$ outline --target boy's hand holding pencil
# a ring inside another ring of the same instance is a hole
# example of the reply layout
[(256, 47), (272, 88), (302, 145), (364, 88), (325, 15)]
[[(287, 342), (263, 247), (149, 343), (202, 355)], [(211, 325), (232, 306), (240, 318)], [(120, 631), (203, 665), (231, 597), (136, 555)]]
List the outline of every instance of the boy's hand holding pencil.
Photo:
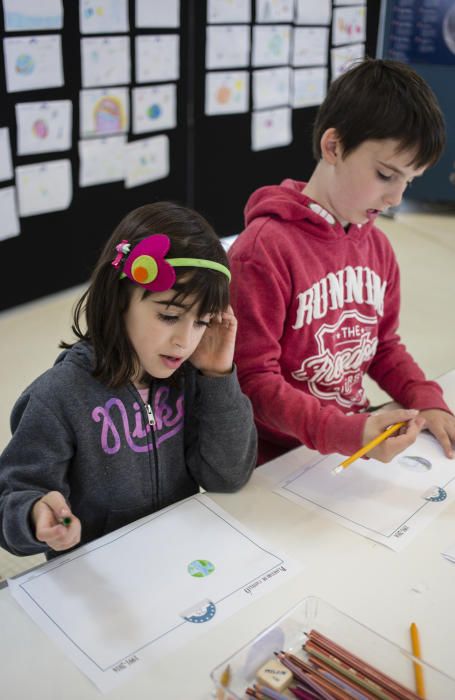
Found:
[(81, 524), (79, 519), (73, 515), (63, 495), (57, 491), (50, 491), (33, 505), (31, 516), (32, 521), (35, 526), (35, 537), (40, 541), (44, 542), (52, 549), (56, 551), (63, 551), (71, 548), (80, 542), (81, 534)]
[(366, 421), (362, 439), (363, 447), (351, 456), (346, 458), (339, 466), (334, 469), (334, 473), (338, 473), (358, 459), (366, 455), (382, 462), (389, 462), (398, 454), (414, 443), (418, 435), (425, 426), (425, 419), (419, 416), (419, 411), (412, 409), (397, 409), (373, 413)]

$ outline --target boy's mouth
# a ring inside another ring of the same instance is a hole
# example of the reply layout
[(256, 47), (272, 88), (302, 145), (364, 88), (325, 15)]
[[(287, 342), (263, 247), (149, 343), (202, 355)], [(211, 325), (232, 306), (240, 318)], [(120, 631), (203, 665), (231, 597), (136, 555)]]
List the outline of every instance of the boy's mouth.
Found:
[(375, 218), (381, 213), (381, 211), (376, 209), (368, 209), (366, 213), (369, 220), (371, 220)]

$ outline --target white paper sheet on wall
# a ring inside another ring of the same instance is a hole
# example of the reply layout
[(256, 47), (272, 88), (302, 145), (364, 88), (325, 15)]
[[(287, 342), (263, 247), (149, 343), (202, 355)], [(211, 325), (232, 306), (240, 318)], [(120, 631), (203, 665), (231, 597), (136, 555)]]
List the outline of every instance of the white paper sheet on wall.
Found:
[(354, 43), (365, 42), (366, 38), (366, 6), (356, 6), (354, 7), (336, 7), (333, 11), (332, 44), (335, 46)]
[(256, 0), (256, 22), (261, 23), (288, 22), (292, 22), (294, 18), (294, 0)]
[(431, 435), (422, 432), (413, 445), (386, 464), (373, 459), (357, 461), (336, 476), (331, 471), (346, 458), (341, 455), (320, 456), (284, 480), (275, 491), (286, 498), (306, 508), (316, 510), (347, 528), (397, 551), (406, 545), (450, 503), (455, 499), (455, 474), (452, 460), (445, 458), (441, 447)]
[(72, 102), (68, 100), (56, 100), (47, 102), (29, 102), (16, 104), (17, 142), (18, 155), (22, 155), (67, 150), (71, 149), (72, 131)]
[(289, 63), (290, 44), (292, 32), (291, 26), (287, 25), (281, 25), (269, 26), (266, 25), (262, 26), (253, 26), (253, 33), (252, 65), (256, 67), (265, 66), (284, 65)]
[(294, 37), (292, 57), (292, 66), (323, 66), (327, 64), (328, 45), (329, 37), (329, 28), (321, 27), (296, 27), (294, 31)]
[(328, 72), (327, 68), (301, 68), (293, 71), (293, 87), (292, 108), (301, 108), (320, 105), (326, 96)]
[(289, 145), (292, 141), (292, 110), (287, 107), (283, 107), (269, 110), (257, 111), (252, 112), (252, 130), (251, 135), (253, 151), (275, 148)]
[(125, 146), (125, 186), (129, 188), (138, 186), (167, 177), (169, 174), (169, 139), (167, 135), (160, 135), (153, 137), (139, 140), (129, 143)]
[(243, 23), (251, 21), (251, 0), (207, 0), (207, 23)]
[(127, 133), (129, 125), (129, 101), (127, 88), (107, 88), (105, 89), (89, 89), (80, 91), (80, 134), (82, 138), (94, 136), (102, 137), (112, 134)]
[(82, 87), (106, 86), (127, 84), (131, 82), (130, 56), (130, 38), (125, 36), (118, 37), (112, 36), (100, 37), (87, 37), (81, 39), (81, 53)]
[(9, 132), (8, 127), (4, 127), (0, 129), (0, 181), (3, 181), (13, 179), (13, 173)]
[(140, 28), (153, 27), (180, 27), (180, 0), (167, 0), (164, 3), (163, 0), (136, 0), (136, 26)]
[(284, 106), (290, 104), (291, 69), (287, 67), (279, 67), (281, 68), (263, 69), (253, 71), (253, 81), (252, 85), (253, 99), (253, 109), (264, 109), (279, 106)]
[(17, 214), (15, 191), (15, 187), (8, 187), (0, 188), (0, 240), (4, 240), (11, 237), (17, 236), (20, 232), (20, 226)]
[(3, 0), (3, 6), (5, 27), (5, 31), (24, 31), (54, 29), (61, 29), (63, 25), (63, 12), (61, 0), (41, 0), (33, 2), (29, 0)]
[(85, 187), (119, 181), (123, 180), (125, 176), (125, 152), (126, 136), (120, 135), (102, 139), (94, 139), (84, 140), (79, 142), (79, 159), (80, 163), (79, 176), (79, 183), (80, 187)]
[(296, 0), (296, 24), (309, 25), (329, 25), (331, 21), (332, 11), (332, 7), (331, 0)]
[(207, 26), (206, 35), (206, 68), (208, 69), (244, 67), (249, 65), (250, 57), (250, 29), (249, 25), (213, 25)]
[(4, 39), (4, 49), (7, 90), (11, 92), (57, 87), (63, 86), (63, 75), (61, 41), (60, 35), (35, 35), (23, 37), (9, 37)]
[(24, 217), (67, 209), (72, 201), (72, 183), (71, 164), (68, 159), (49, 161), (30, 165), (18, 166), (16, 170), (16, 179), (19, 207), (19, 216)]
[(168, 84), (164, 85), (159, 85), (135, 88), (132, 90), (132, 129), (134, 134), (166, 130), (175, 128), (177, 124), (177, 111), (176, 88), (176, 84)]
[(9, 580), (9, 588), (15, 599), (45, 632), (102, 691), (109, 691), (137, 671), (184, 644), (189, 644), (206, 631), (274, 589), (303, 568), (266, 545), (205, 495), (197, 495), (147, 517), (48, 563), (39, 569)]
[(210, 115), (215, 115), (247, 112), (249, 104), (249, 75), (247, 71), (224, 72), (210, 72), (206, 74), (205, 93), (205, 114)]
[(177, 80), (179, 77), (179, 35), (173, 34), (138, 35), (135, 40), (136, 60), (136, 83), (147, 83)]
[(334, 80), (345, 72), (353, 62), (364, 57), (365, 55), (365, 44), (349, 44), (351, 45), (342, 46), (331, 49), (331, 64), (332, 80)]
[(80, 32), (83, 34), (119, 33), (128, 32), (129, 28), (128, 9), (128, 0), (79, 0), (79, 12)]

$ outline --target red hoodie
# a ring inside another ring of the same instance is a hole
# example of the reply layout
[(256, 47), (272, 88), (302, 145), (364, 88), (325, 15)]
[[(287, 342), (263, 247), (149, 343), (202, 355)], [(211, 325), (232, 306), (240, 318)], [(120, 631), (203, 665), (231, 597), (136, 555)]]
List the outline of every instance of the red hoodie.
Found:
[(386, 236), (370, 222), (363, 225), (351, 225), (347, 231), (337, 222), (331, 223), (308, 207), (314, 202), (302, 193), (305, 183), (286, 179), (281, 185), (262, 187), (251, 196), (245, 209), (246, 227), (229, 251), (232, 274), (232, 302), (239, 324), (235, 357), (242, 389), (252, 401), (260, 440), (258, 465), (302, 443), (322, 453), (352, 454), (360, 448), (369, 404), (362, 384), (366, 372), (394, 399), (407, 408), (449, 410), (436, 383), (427, 380), (397, 335), (400, 302), (399, 271), (393, 250)]

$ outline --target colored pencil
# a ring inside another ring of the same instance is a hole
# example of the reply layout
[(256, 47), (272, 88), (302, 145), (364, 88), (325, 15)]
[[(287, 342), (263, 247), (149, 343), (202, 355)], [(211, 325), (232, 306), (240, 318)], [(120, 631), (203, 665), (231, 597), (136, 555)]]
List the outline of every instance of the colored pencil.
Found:
[(346, 459), (332, 470), (332, 474), (337, 474), (341, 472), (358, 459), (363, 456), (394, 433), (407, 424), (404, 422), (399, 422), (392, 425), (375, 438), (369, 442), (351, 456)]
[[(420, 663), (413, 661), (415, 680), (417, 694), (420, 698), (425, 699), (425, 686), (424, 682), (423, 669)], [(413, 622), (410, 627), (410, 631), (413, 656), (417, 659), (421, 659), (420, 637), (417, 625)]]

